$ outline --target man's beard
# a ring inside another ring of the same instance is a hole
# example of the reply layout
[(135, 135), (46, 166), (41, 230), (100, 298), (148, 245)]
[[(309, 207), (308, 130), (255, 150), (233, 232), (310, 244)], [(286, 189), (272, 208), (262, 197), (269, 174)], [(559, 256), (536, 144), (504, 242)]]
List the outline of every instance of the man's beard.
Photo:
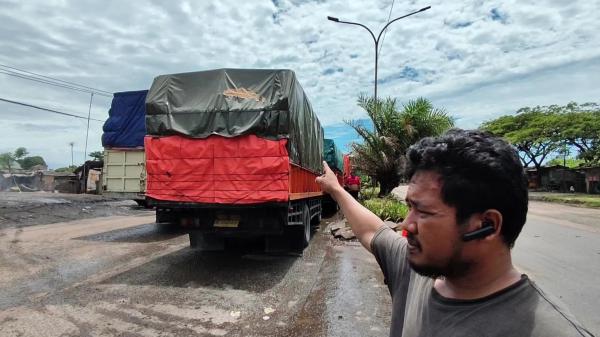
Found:
[(457, 248), (445, 266), (427, 265), (417, 265), (410, 261), (408, 261), (411, 268), (417, 273), (423, 276), (431, 278), (438, 278), (442, 276), (446, 278), (452, 278), (459, 277), (465, 275), (469, 271), (473, 264), (472, 262), (466, 261), (460, 258), (460, 253)]

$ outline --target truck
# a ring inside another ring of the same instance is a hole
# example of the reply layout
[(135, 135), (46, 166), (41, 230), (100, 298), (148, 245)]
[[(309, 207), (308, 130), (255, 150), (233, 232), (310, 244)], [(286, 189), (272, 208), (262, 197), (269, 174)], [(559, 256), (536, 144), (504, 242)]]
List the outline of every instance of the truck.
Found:
[(163, 75), (155, 78), (146, 98), (146, 134), (145, 141), (147, 181), (146, 198), (149, 205), (156, 207), (156, 223), (168, 223), (183, 227), (189, 232), (191, 246), (209, 250), (225, 248), (239, 238), (264, 240), (266, 250), (278, 250), (284, 242), (304, 248), (308, 245), (313, 227), (320, 223), (322, 192), (314, 179), (322, 173), (323, 129), (293, 71), (282, 69), (273, 70), (253, 69), (217, 69), (197, 72)]
[(344, 154), (343, 157), (343, 168), (344, 166), (343, 175), (343, 179), (344, 183), (343, 185), (344, 189), (350, 193), (354, 198), (358, 199), (361, 188), (361, 182), (360, 178), (354, 170), (354, 166), (352, 162), (352, 156), (349, 154)]
[[(337, 178), (340, 185), (344, 187), (344, 172), (347, 171), (344, 166), (346, 162), (344, 160), (344, 155), (336, 145), (333, 139), (324, 138), (324, 159), (327, 163), (330, 168), (335, 174)], [(332, 214), (336, 212), (339, 207), (335, 201), (329, 194), (325, 193), (323, 197), (322, 204), (323, 212), (326, 214)]]
[(148, 90), (141, 90), (114, 93), (108, 118), (103, 126), (102, 144), (104, 149), (103, 155), (102, 182), (101, 193), (106, 196), (123, 199), (131, 199), (142, 206), (146, 206), (145, 195), (146, 182), (144, 140), (146, 132), (145, 127), (145, 101)]

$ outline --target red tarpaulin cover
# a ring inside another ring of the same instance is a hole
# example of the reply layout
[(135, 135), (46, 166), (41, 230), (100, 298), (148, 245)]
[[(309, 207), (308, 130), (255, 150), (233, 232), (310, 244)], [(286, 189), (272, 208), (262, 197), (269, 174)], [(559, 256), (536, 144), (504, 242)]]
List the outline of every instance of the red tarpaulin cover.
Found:
[(250, 135), (228, 138), (214, 135), (204, 139), (197, 139), (178, 136), (157, 137), (145, 136), (147, 183), (146, 195), (158, 200), (205, 203), (244, 204), (288, 201), (289, 197), (290, 163), (286, 147), (287, 139), (269, 140)]

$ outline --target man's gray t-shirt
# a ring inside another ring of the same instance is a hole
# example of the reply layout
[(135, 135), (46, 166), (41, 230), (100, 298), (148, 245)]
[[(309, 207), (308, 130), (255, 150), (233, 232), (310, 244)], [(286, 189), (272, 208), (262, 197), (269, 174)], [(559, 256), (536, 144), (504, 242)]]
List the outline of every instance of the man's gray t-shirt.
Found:
[(505, 289), (481, 299), (471, 300), (457, 300), (443, 297), (433, 287), (433, 279), (419, 275), (410, 268), (407, 259), (407, 244), (406, 239), (384, 226), (376, 234), (371, 243), (371, 250), (375, 256), (382, 270), (392, 298), (392, 318), (390, 336), (402, 336), (406, 337), (421, 336), (503, 336), (537, 336), (541, 337), (558, 336), (593, 336), (584, 328), (566, 311), (561, 308), (524, 275), (521, 280)]

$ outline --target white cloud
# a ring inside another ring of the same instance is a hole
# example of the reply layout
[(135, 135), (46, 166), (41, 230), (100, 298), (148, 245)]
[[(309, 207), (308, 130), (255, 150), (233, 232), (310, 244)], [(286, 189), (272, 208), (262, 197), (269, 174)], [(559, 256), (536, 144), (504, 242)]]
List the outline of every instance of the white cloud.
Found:
[[(361, 27), (339, 24), (326, 20), (327, 15), (365, 24), (378, 34), (388, 18), (391, 1), (310, 1), (288, 0), (231, 2), (219, 1), (182, 1), (178, 2), (146, 1), (0, 1), (2, 25), (0, 29), (0, 63), (114, 92), (147, 89), (156, 75), (226, 67), (251, 68), (289, 68), (295, 70), (323, 124), (338, 124), (341, 120), (364, 117), (364, 112), (355, 105), (359, 93), (373, 93), (374, 47), (369, 34)], [(522, 106), (596, 100), (599, 81), (594, 78), (600, 68), (600, 23), (595, 15), (600, 9), (600, 3), (593, 1), (568, 1), (550, 0), (528, 3), (514, 0), (457, 2), (395, 1), (392, 18), (429, 5), (430, 10), (393, 23), (385, 36), (379, 61), (379, 96), (396, 96), (400, 102), (420, 96), (428, 97), (458, 117), (458, 126), (473, 127), (485, 119), (514, 111)], [(0, 102), (0, 113), (4, 128), (0, 142), (0, 152), (24, 146), (44, 157), (55, 167), (70, 164), (69, 141), (75, 141), (81, 163), (86, 129), (78, 120)], [(90, 95), (34, 83), (0, 74), (0, 97), (81, 115), (87, 114)], [(93, 97), (92, 118), (105, 119), (111, 99)], [(88, 152), (100, 149), (101, 123), (92, 122)]]

